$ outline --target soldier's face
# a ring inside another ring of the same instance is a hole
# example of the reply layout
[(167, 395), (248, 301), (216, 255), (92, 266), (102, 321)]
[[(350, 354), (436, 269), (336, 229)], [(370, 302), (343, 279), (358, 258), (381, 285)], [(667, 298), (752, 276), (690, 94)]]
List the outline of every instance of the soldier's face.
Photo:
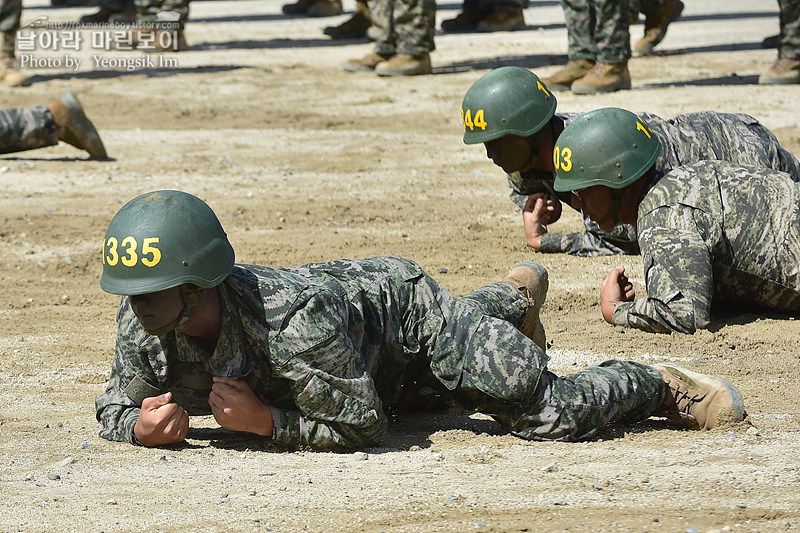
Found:
[(161, 291), (142, 295), (130, 296), (130, 303), (134, 313), (146, 331), (155, 331), (160, 329), (175, 321), (183, 310), (184, 305), (179, 286)]
[(493, 161), (493, 163), (501, 168), (507, 173), (513, 173), (524, 169), (530, 161), (532, 156), (532, 152), (531, 147), (526, 138), (514, 135), (507, 135), (497, 139), (484, 143), (486, 149), (487, 157)]
[(572, 192), (572, 204), (575, 208), (579, 209), (587, 216), (597, 223), (600, 228), (604, 230), (611, 230), (618, 222), (615, 217), (610, 214), (612, 189), (598, 185)]

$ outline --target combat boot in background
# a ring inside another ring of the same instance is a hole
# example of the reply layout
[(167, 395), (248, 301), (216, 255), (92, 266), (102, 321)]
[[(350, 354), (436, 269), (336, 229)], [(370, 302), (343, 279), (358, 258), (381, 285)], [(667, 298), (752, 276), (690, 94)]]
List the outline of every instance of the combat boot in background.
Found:
[(540, 320), (540, 314), (541, 308), (545, 301), (549, 285), (549, 277), (546, 269), (543, 265), (529, 260), (518, 263), (507, 275), (503, 280), (520, 289), (525, 295), (528, 301), (528, 307), (519, 330), (540, 347), (546, 353), (546, 337), (544, 328)]
[(367, 37), (368, 31), (372, 24), (370, 11), (366, 2), (357, 1), (355, 5), (355, 11), (350, 19), (337, 26), (330, 26), (325, 28), (323, 33), (334, 39), (354, 39)]
[(697, 429), (707, 429), (741, 422), (746, 415), (740, 393), (729, 383), (718, 378), (691, 371), (670, 363), (652, 365), (661, 373), (668, 389), (668, 393), (662, 405), (652, 416), (661, 416), (679, 421), (690, 427)]
[(478, 32), (518, 31), (526, 28), (522, 9), (514, 11), (494, 11), (482, 20), (478, 22), (474, 29)]
[(490, 14), (486, 12), (478, 12), (465, 9), (454, 18), (442, 21), (441, 25), (441, 29), (446, 32), (471, 32), (476, 30), (478, 24)]
[(663, 4), (661, 5), (651, 13), (647, 14), (645, 19), (644, 36), (633, 45), (633, 54), (637, 56), (647, 55), (651, 53), (656, 45), (662, 41), (667, 31), (669, 24), (677, 20), (680, 16), (684, 8), (684, 4), (679, 0), (665, 0)]
[(583, 77), (595, 66), (595, 62), (584, 59), (569, 60), (566, 66), (551, 76), (546, 78), (542, 78), (542, 82), (551, 90), (556, 91), (564, 91), (569, 90), (573, 82)]
[(432, 72), (432, 68), (429, 54), (425, 53), (417, 56), (413, 56), (408, 54), (401, 53), (395, 55), (387, 60), (380, 63), (375, 67), (375, 73), (380, 76), (409, 76), (429, 74)]
[(313, 17), (323, 17), (339, 15), (343, 13), (343, 9), (341, 0), (300, 0), (293, 4), (287, 4), (282, 7), (282, 11), (286, 14), (298, 15), (299, 14), (306, 14)]
[(345, 71), (356, 72), (374, 71), (377, 65), (387, 60), (392, 56), (375, 53), (372, 53), (360, 59), (356, 59), (348, 60), (343, 67)]
[(800, 83), (800, 59), (781, 58), (777, 60), (773, 66), (759, 77), (758, 84), (796, 84)]
[(4, 85), (13, 87), (30, 86), (30, 78), (19, 70), (15, 54), (16, 46), (16, 31), (0, 32), (0, 82)]
[(99, 135), (91, 121), (87, 118), (81, 105), (76, 96), (73, 92), (64, 92), (60, 98), (50, 103), (48, 108), (58, 129), (58, 136), (60, 140), (87, 152), (95, 159), (107, 159), (107, 154)]
[(593, 68), (584, 76), (574, 82), (571, 86), (571, 91), (575, 94), (592, 94), (612, 92), (623, 89), (629, 89), (631, 85), (630, 75), (627, 66), (627, 61), (616, 63), (605, 63), (597, 62)]

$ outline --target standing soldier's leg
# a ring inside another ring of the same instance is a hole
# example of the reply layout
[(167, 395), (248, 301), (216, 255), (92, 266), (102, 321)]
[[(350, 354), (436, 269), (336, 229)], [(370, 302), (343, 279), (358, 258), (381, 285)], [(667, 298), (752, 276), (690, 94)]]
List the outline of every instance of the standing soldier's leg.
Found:
[(425, 74), (430, 74), (432, 70), (429, 53), (435, 49), (434, 42), (436, 6), (435, 0), (395, 0), (391, 23), (393, 32), (395, 36), (396, 55), (375, 66), (375, 73), (381, 76), (407, 76)]
[(397, 41), (393, 23), (396, 0), (372, 0), (368, 3), (371, 22), (374, 31), (375, 39), (374, 51), (360, 59), (352, 59), (347, 61), (344, 66), (344, 70), (352, 72), (373, 72), (378, 64), (394, 56), (397, 52)]
[(628, 0), (594, 0), (596, 8), (595, 31), (595, 44), (597, 51), (596, 64), (590, 73), (575, 82), (571, 87), (572, 92), (576, 94), (590, 94), (611, 92), (632, 87), (627, 64), (631, 55), (629, 27), (630, 23), (630, 12)]
[(29, 77), (19, 71), (15, 55), (16, 49), (16, 33), (20, 27), (22, 7), (21, 0), (0, 0), (0, 83), (7, 86), (26, 86), (30, 84)]
[[(135, 0), (138, 22), (155, 26), (155, 46), (163, 51), (181, 51), (187, 48), (184, 31), (189, 14), (189, 0)], [(146, 37), (153, 32), (153, 28), (143, 27), (141, 33)], [(137, 37), (137, 41), (144, 40)]]
[(568, 34), (568, 61), (565, 67), (549, 77), (542, 80), (552, 91), (564, 91), (569, 90), (573, 82), (586, 75), (593, 67), (597, 58), (597, 49), (595, 43), (595, 12), (593, 0), (561, 0), (561, 4), (565, 17), (565, 22)]
[(779, 0), (780, 14), (780, 30), (778, 46), (778, 58), (774, 65), (765, 73), (760, 76), (759, 84), (793, 84), (800, 83), (800, 0)]
[[(684, 4), (679, 0), (642, 0), (640, 11), (645, 15), (644, 36), (635, 43), (633, 47), (633, 54), (638, 56), (651, 54), (654, 48), (662, 41), (666, 33), (669, 24), (677, 20), (680, 16), (684, 8)], [(633, 11), (633, 6), (630, 7), (631, 11)]]

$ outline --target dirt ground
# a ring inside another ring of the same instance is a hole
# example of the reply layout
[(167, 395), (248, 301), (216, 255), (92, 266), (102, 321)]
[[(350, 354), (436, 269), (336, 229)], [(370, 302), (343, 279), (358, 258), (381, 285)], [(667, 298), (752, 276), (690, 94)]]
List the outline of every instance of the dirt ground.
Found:
[[(639, 257), (587, 258), (536, 254), (525, 245), (519, 212), (508, 198), (505, 178), (478, 147), (461, 144), (460, 102), (469, 85), (489, 69), (503, 65), (523, 65), (546, 77), (565, 61), (566, 34), (557, 0), (531, 0), (525, 31), (491, 34), (437, 34), (433, 75), (398, 80), (344, 72), (341, 63), (372, 51), (364, 41), (329, 41), (320, 29), (348, 18), (314, 19), (281, 15), (280, 0), (205, 0), (192, 2), (187, 52), (162, 56), (178, 63), (113, 69), (93, 64), (92, 57), (142, 59), (138, 52), (36, 50), (33, 57), (82, 59), (78, 69), (34, 67), (31, 88), (0, 88), (1, 107), (42, 105), (66, 90), (75, 91), (100, 131), (112, 161), (91, 161), (68, 144), (0, 157), (0, 531), (58, 531), (318, 531), (339, 532), (526, 531), (775, 532), (800, 530), (800, 385), (797, 379), (800, 320), (769, 314), (734, 314), (716, 317), (709, 330), (692, 335), (653, 335), (607, 326), (598, 311), (598, 287), (609, 268), (626, 264), (639, 292), (643, 292)], [(750, 417), (744, 425), (707, 432), (689, 431), (661, 419), (608, 428), (596, 441), (575, 444), (526, 442), (507, 435), (492, 420), (460, 411), (395, 419), (384, 447), (348, 454), (276, 451), (261, 440), (220, 430), (211, 418), (194, 419), (186, 446), (149, 450), (100, 439), (93, 404), (107, 378), (114, 347), (117, 298), (100, 291), (100, 246), (107, 224), (122, 204), (140, 193), (161, 188), (183, 189), (204, 198), (217, 212), (242, 262), (283, 266), (340, 258), (396, 254), (414, 259), (459, 296), (499, 278), (517, 261), (533, 257), (550, 269), (551, 289), (543, 311), (553, 371), (567, 374), (612, 357), (648, 362), (673, 360), (729, 380), (741, 390)], [(560, 111), (616, 106), (667, 116), (704, 109), (752, 114), (774, 131), (787, 149), (800, 156), (800, 87), (758, 87), (756, 78), (773, 63), (777, 52), (761, 48), (762, 39), (778, 32), (777, 2), (687, 0), (682, 20), (672, 26), (657, 55), (630, 61), (634, 89), (599, 97), (558, 94)], [(25, 1), (24, 21), (43, 15), (50, 21), (74, 21), (93, 7), (54, 8), (44, 0)], [(568, 212), (550, 231), (578, 230), (579, 215)], [(460, 2), (439, 5), (437, 23), (458, 13)], [(641, 20), (631, 28), (634, 40), (642, 34)]]

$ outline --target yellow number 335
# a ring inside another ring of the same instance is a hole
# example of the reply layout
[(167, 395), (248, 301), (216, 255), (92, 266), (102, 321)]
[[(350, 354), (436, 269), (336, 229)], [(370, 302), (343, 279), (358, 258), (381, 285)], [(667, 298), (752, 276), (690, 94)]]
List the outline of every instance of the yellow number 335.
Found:
[(127, 267), (135, 267), (139, 262), (147, 267), (152, 267), (158, 264), (161, 259), (161, 250), (156, 246), (159, 242), (159, 237), (143, 239), (141, 251), (137, 252), (138, 244), (135, 238), (131, 236), (127, 236), (120, 243), (116, 237), (110, 237), (104, 242), (103, 259), (103, 264), (113, 267), (120, 263)]

